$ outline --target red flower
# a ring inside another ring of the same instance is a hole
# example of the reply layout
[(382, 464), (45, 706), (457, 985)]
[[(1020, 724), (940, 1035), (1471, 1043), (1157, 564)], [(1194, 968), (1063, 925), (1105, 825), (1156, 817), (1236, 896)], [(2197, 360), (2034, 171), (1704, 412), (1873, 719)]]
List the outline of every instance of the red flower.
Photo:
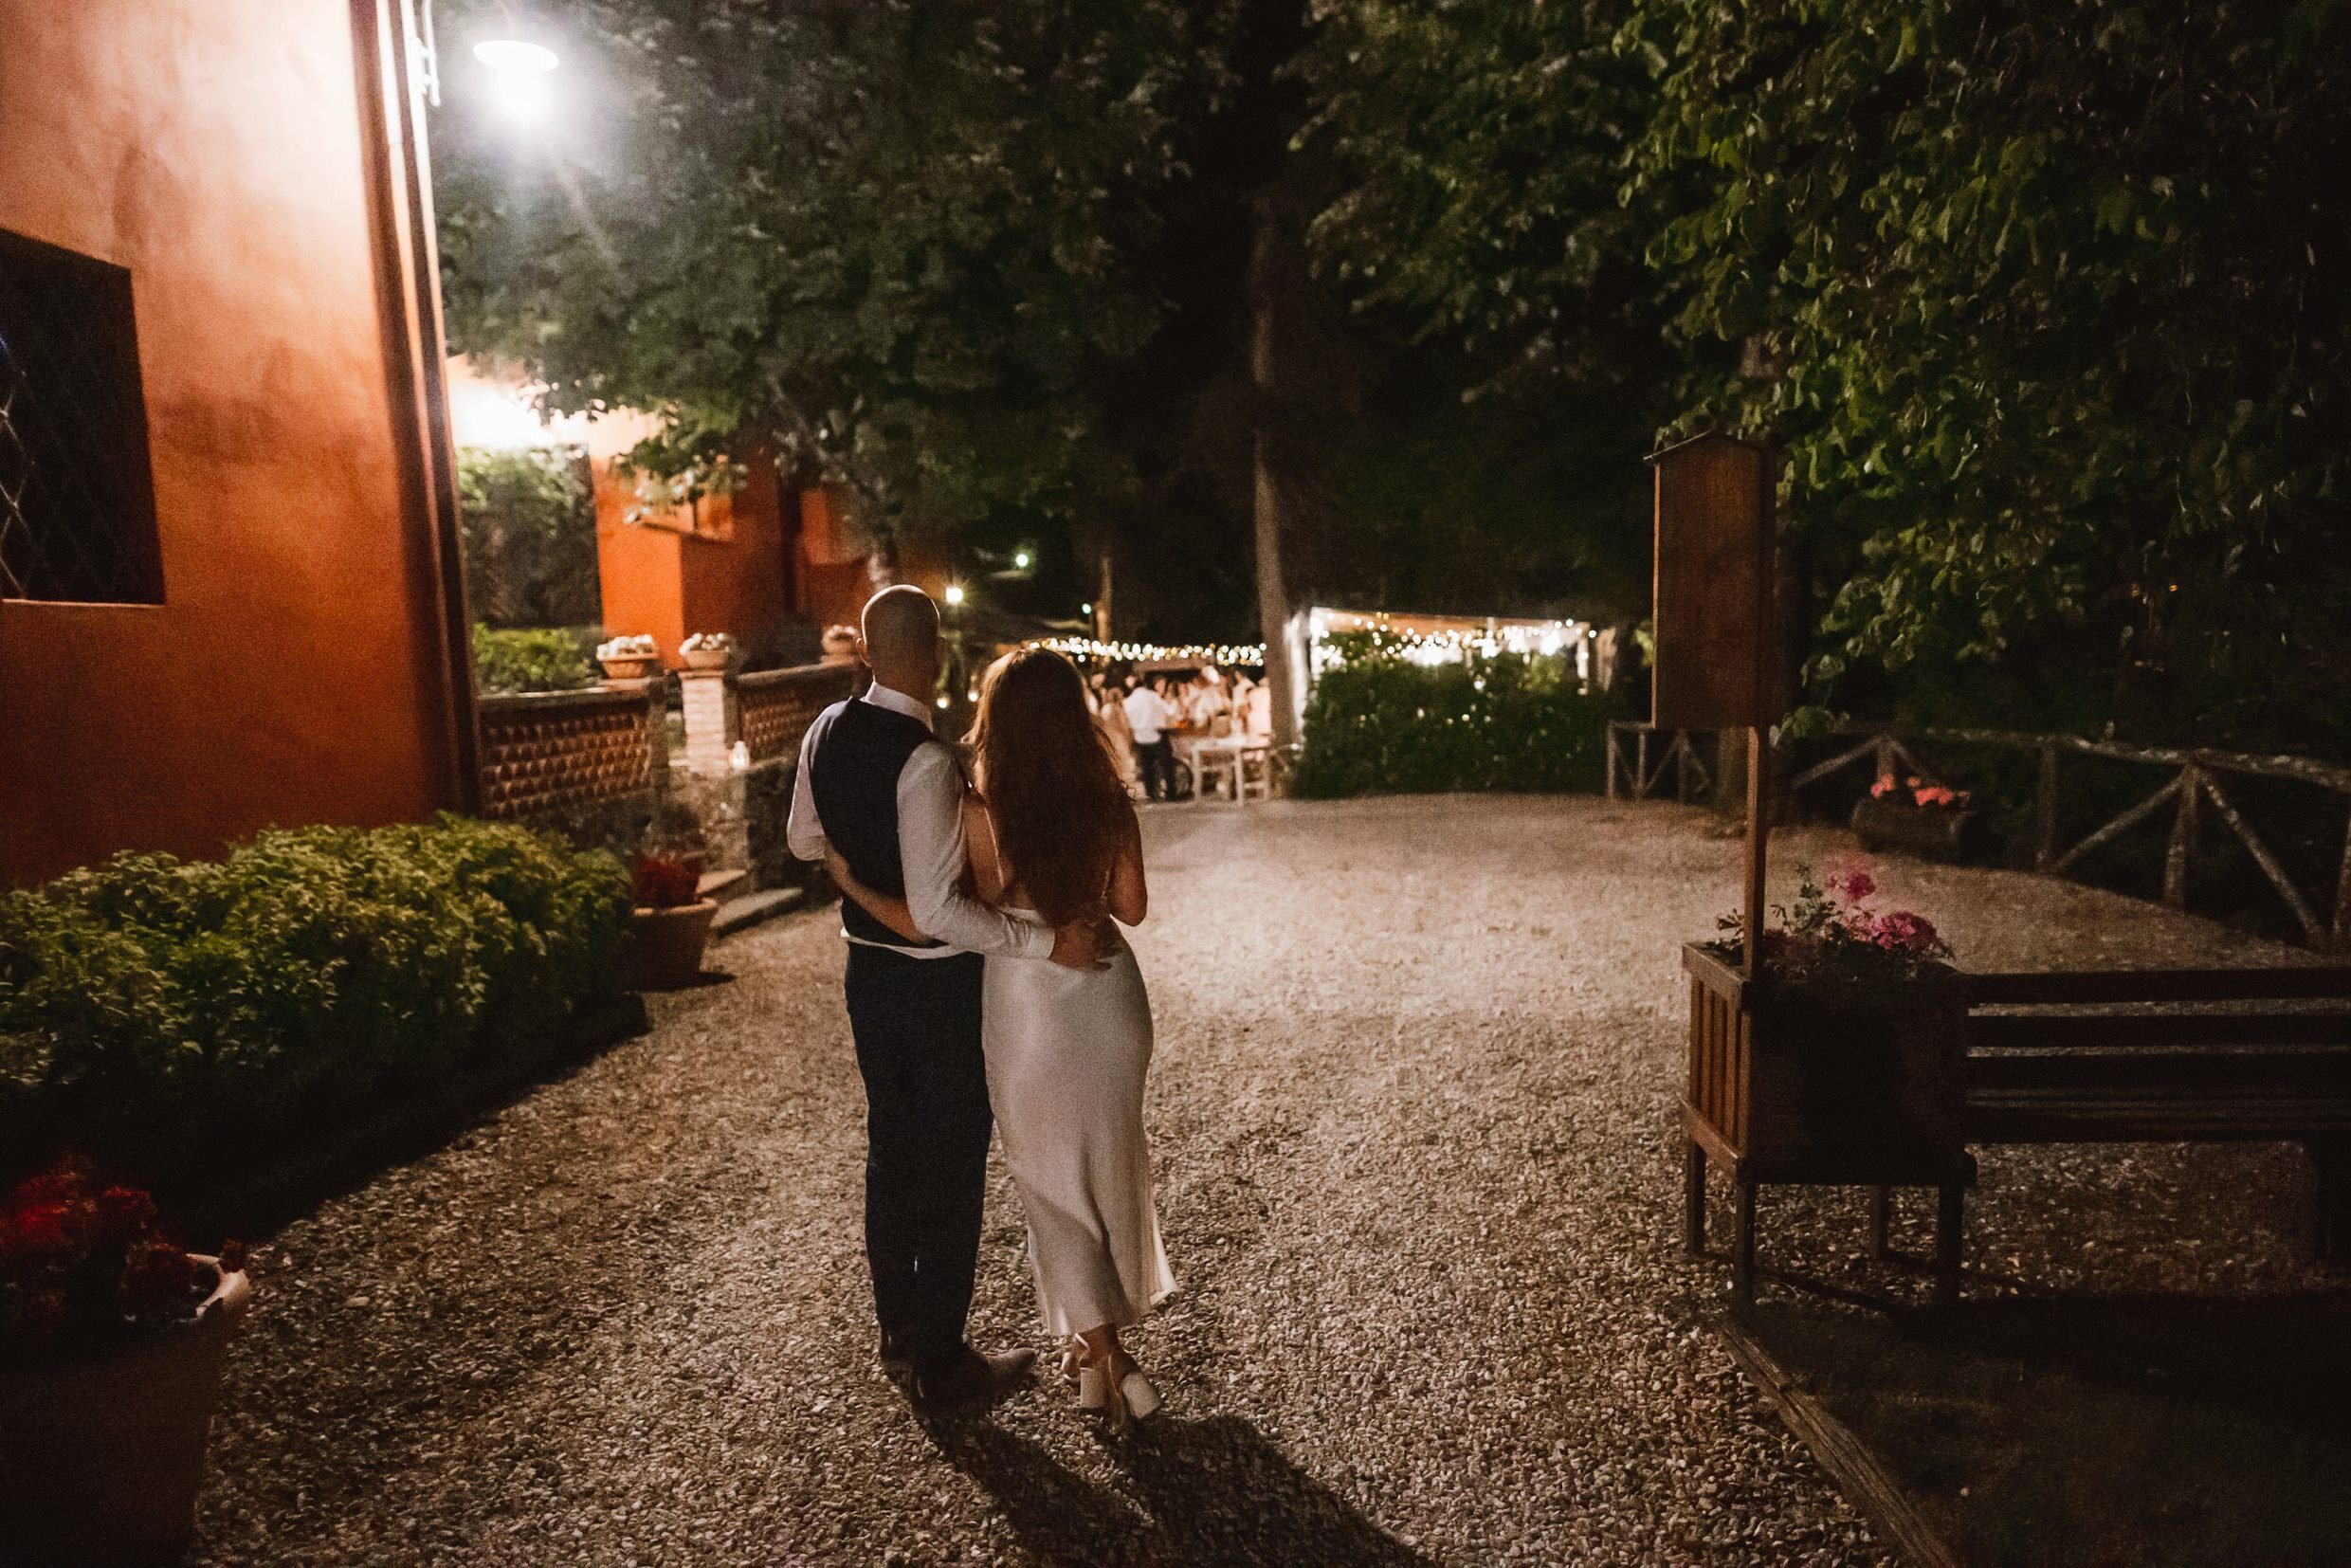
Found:
[(156, 1207), (152, 1197), (142, 1191), (116, 1185), (100, 1194), (95, 1201), (95, 1219), (99, 1237), (109, 1245), (127, 1245), (143, 1232), (153, 1228), (156, 1221)]
[(84, 1215), (64, 1203), (46, 1203), (18, 1210), (10, 1225), (11, 1254), (27, 1262), (60, 1262), (81, 1249), (84, 1227), (78, 1223)]

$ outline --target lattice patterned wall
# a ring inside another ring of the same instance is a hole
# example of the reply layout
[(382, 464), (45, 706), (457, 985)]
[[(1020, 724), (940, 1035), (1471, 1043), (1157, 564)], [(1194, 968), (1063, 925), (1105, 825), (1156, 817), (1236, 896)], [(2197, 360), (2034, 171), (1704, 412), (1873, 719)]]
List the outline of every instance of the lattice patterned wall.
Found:
[(626, 688), (568, 693), (483, 697), (480, 705), (483, 816), (508, 820), (589, 807), (655, 791), (667, 768), (665, 717), (654, 695), (661, 688), (655, 683), (649, 690)]
[(737, 688), (742, 737), (755, 762), (793, 757), (811, 721), (827, 706), (849, 696), (854, 688), (855, 666), (824, 665), (760, 672), (738, 677)]

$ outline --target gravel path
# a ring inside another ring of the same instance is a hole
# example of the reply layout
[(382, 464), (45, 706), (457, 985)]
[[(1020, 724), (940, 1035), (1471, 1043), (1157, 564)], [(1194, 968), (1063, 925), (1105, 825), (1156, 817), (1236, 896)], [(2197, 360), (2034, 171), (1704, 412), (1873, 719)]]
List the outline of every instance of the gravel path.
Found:
[[(1126, 1443), (1097, 1437), (1057, 1386), (1031, 1388), (980, 1417), (925, 1427), (875, 1368), (858, 1231), (863, 1108), (839, 998), (840, 947), (824, 914), (771, 923), (716, 950), (733, 981), (654, 1001), (655, 1030), (523, 1100), (466, 1138), (287, 1227), (263, 1259), (259, 1312), (235, 1355), (197, 1552), (205, 1563), (1840, 1563), (1883, 1561), (1882, 1550), (1699, 1324), (1724, 1271), (1679, 1255), (1676, 1100), (1686, 994), (1675, 949), (1735, 900), (1740, 848), (1697, 811), (1578, 799), (1449, 799), (1163, 809), (1147, 818), (1155, 917), (1137, 938), (1161, 1029), (1149, 1107), (1170, 1253), (1185, 1288), (1137, 1342), (1170, 1400), (1168, 1417)], [(2298, 1169), (2283, 1151), (2000, 1152), (1986, 1160), (1976, 1261), (2032, 1280), (2119, 1288), (2271, 1288), (2298, 1281), (2287, 1246)], [(1977, 966), (2245, 958), (2274, 952), (2143, 904), (2037, 878), (1887, 863), (1887, 898), (1933, 916)], [(1863, 1269), (1860, 1197), (1766, 1197), (1764, 1246), (1890, 1291), (1913, 1285)], [(974, 1336), (997, 1344), (1036, 1338), (1015, 1200), (997, 1165)], [(1802, 832), (1778, 863), (1838, 856), (1841, 835)]]

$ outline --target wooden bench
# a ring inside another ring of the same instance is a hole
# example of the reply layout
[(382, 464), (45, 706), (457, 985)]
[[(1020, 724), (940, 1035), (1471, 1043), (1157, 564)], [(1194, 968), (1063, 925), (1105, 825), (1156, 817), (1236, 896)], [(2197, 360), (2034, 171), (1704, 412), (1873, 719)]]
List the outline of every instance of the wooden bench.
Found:
[[(2144, 1141), (2296, 1141), (2308, 1149), (2316, 1172), (2313, 1239), (2322, 1259), (2351, 1259), (2351, 967), (1968, 974), (1963, 1139), (1971, 1145)], [(1946, 1194), (1938, 1253), (1940, 1295), (1956, 1294), (1963, 1207)], [(1875, 1240), (1883, 1256), (1889, 1224), (1889, 1192), (1876, 1189)]]

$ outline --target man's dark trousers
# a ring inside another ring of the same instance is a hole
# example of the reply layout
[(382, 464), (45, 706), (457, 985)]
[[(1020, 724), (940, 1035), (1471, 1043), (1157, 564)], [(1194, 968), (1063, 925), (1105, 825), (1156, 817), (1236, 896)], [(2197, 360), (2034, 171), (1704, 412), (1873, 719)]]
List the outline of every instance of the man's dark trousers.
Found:
[(1175, 754), (1174, 741), (1163, 734), (1157, 740), (1138, 744), (1139, 766), (1148, 796), (1155, 800), (1172, 799), (1176, 793)]
[(846, 978), (847, 1002), (868, 1104), (866, 1235), (878, 1317), (884, 1331), (904, 1340), (920, 1371), (955, 1354), (962, 1346), (976, 1268), (992, 1121), (981, 1041), (982, 957), (974, 953), (920, 959), (863, 944), (850, 943)]

